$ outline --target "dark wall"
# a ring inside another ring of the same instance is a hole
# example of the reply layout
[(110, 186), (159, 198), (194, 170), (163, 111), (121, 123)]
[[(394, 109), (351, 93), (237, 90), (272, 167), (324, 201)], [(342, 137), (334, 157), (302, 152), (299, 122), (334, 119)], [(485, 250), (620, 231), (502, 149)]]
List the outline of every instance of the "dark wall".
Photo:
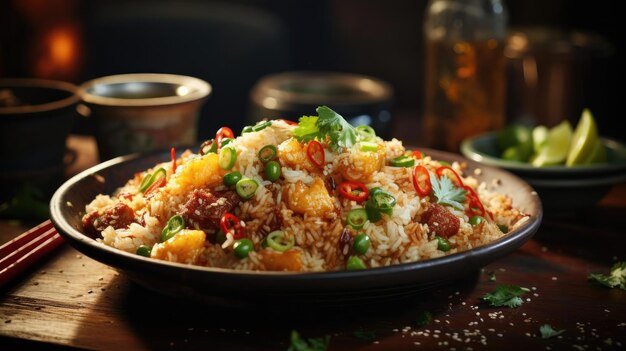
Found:
[[(345, 71), (372, 75), (390, 82), (395, 89), (395, 110), (412, 112), (418, 117), (422, 104), (423, 59), (422, 24), (426, 1), (402, 0), (389, 1), (367, 0), (300, 0), (178, 1), (156, 0), (150, 1), (60, 0), (53, 2), (55, 7), (34, 20), (28, 4), (45, 3), (33, 0), (3, 0), (0, 4), (0, 76), (30, 76), (45, 75), (78, 83), (100, 75), (138, 71), (157, 71), (196, 75), (212, 83), (216, 90), (204, 109), (200, 136), (209, 135), (225, 121), (237, 128), (244, 123), (250, 89), (256, 80), (266, 74), (286, 70), (322, 70)], [(586, 87), (587, 100), (592, 103), (603, 134), (623, 138), (618, 131), (617, 78), (618, 63), (623, 61), (623, 48), (617, 30), (617, 13), (615, 1), (597, 0), (592, 3), (562, 0), (525, 1), (507, 1), (511, 26), (548, 25), (564, 29), (592, 31), (604, 36), (613, 44), (614, 52), (605, 68), (610, 74), (601, 86)], [(54, 26), (55, 22), (70, 21), (79, 33), (80, 51), (72, 69), (61, 71), (37, 71), (34, 58), (42, 53), (33, 48), (33, 41)], [(90, 132), (88, 123), (83, 121), (76, 126), (77, 132)], [(154, 21), (160, 14), (170, 20)]]

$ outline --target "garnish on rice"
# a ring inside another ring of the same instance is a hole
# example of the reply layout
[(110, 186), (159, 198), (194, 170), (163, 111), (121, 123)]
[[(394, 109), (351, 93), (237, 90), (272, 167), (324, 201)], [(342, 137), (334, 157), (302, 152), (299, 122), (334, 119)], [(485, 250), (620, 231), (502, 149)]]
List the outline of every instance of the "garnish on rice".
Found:
[(331, 149), (336, 150), (340, 147), (350, 148), (357, 143), (357, 132), (354, 127), (347, 122), (342, 116), (326, 106), (321, 106), (316, 109), (318, 116), (305, 116), (301, 117), (298, 126), (294, 131), (294, 135), (297, 140), (301, 142), (306, 142), (314, 140), (324, 141), (328, 138)]
[(464, 208), (462, 203), (466, 201), (466, 191), (462, 188), (457, 187), (449, 177), (445, 175), (439, 178), (431, 175), (431, 182), (433, 194), (437, 200), (437, 203), (444, 205), (450, 206), (458, 210), (463, 210)]

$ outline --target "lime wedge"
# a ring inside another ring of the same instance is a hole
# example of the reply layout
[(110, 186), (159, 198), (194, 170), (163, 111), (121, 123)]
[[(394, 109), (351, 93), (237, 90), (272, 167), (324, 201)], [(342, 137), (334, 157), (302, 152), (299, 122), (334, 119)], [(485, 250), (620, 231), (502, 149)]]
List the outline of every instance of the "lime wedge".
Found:
[(533, 166), (539, 167), (563, 163), (566, 159), (570, 146), (573, 131), (570, 123), (566, 120), (551, 129), (548, 132), (547, 138), (545, 142), (531, 160)]
[(548, 136), (548, 131), (549, 131), (547, 127), (542, 125), (540, 125), (535, 127), (532, 131), (533, 149), (534, 153), (538, 153), (542, 146), (546, 143)]
[(607, 162), (607, 154), (606, 149), (603, 143), (598, 139), (595, 144), (593, 149), (588, 159), (586, 159), (584, 163), (587, 164), (599, 163), (603, 163)]
[(530, 129), (522, 125), (518, 124), (512, 124), (499, 131), (497, 136), (497, 140), (499, 148), (503, 151), (507, 149), (512, 146), (514, 146), (528, 142), (531, 138), (531, 133)]
[(571, 145), (567, 156), (566, 165), (569, 166), (584, 164), (591, 159), (592, 152), (598, 141), (598, 134), (595, 121), (589, 109), (584, 109), (575, 129), (572, 139)]

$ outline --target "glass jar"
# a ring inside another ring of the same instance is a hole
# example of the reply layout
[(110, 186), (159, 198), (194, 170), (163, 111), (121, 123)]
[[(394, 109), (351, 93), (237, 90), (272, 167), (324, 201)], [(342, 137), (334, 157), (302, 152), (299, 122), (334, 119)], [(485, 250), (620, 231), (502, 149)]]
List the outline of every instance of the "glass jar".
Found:
[(425, 46), (425, 93), (423, 127), (423, 135), (427, 146), (439, 149), (457, 152), (463, 139), (486, 131), (502, 128), (505, 122), (505, 60), (503, 49), (505, 43), (508, 18), (504, 3), (499, 0), (430, 0), (426, 11), (424, 24)]

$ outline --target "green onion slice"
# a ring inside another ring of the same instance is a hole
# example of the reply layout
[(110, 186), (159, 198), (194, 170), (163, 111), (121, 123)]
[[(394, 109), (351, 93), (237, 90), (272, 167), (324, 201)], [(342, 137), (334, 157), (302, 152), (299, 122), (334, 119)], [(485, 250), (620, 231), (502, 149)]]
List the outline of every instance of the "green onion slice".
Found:
[(450, 244), (448, 240), (442, 237), (438, 236), (434, 237), (436, 238), (439, 250), (446, 252), (450, 250)]
[(235, 164), (237, 158), (237, 154), (235, 149), (232, 147), (226, 147), (221, 149), (219, 154), (218, 163), (221, 168), (225, 170), (229, 170), (232, 169)]
[(185, 225), (184, 218), (180, 215), (173, 215), (168, 221), (162, 232), (161, 238), (161, 242), (167, 241), (180, 231), (184, 229)]
[(280, 230), (277, 230), (270, 233), (266, 238), (266, 244), (274, 250), (281, 252), (284, 252), (290, 249), (294, 246), (295, 242), (294, 237), (287, 237), (284, 232)]
[(362, 208), (357, 208), (359, 209), (353, 209), (348, 213), (347, 218), (347, 224), (351, 226), (353, 228), (358, 230), (359, 229), (363, 228), (364, 225), (368, 219), (368, 217), (366, 209)]
[(265, 145), (259, 150), (258, 155), (259, 159), (264, 163), (266, 163), (272, 160), (276, 157), (277, 153), (277, 149), (276, 146), (272, 145)]
[(211, 153), (217, 153), (217, 144), (214, 139), (209, 139), (211, 140), (207, 140), (200, 145), (199, 151), (200, 155), (205, 155)]
[(370, 126), (366, 125), (360, 125), (355, 128), (358, 134), (360, 139), (364, 141), (371, 141), (375, 139), (376, 138), (376, 134), (374, 129)]
[(264, 121), (266, 122), (261, 122), (252, 127), (252, 131), (255, 132), (261, 131), (262, 130), (272, 125), (272, 122), (270, 121)]
[(247, 178), (243, 178), (236, 183), (236, 191), (239, 196), (243, 199), (247, 200), (253, 197), (257, 190), (259, 186), (258, 182), (256, 180)]
[(165, 178), (167, 174), (165, 169), (161, 167), (156, 171), (152, 174), (147, 174), (143, 179), (139, 187), (139, 191), (143, 193), (157, 180), (160, 178)]
[(394, 158), (391, 162), (391, 165), (395, 167), (413, 167), (415, 164), (415, 159), (410, 156), (405, 155)]
[(366, 152), (376, 152), (378, 149), (378, 144), (374, 142), (362, 141), (360, 144), (360, 150)]

